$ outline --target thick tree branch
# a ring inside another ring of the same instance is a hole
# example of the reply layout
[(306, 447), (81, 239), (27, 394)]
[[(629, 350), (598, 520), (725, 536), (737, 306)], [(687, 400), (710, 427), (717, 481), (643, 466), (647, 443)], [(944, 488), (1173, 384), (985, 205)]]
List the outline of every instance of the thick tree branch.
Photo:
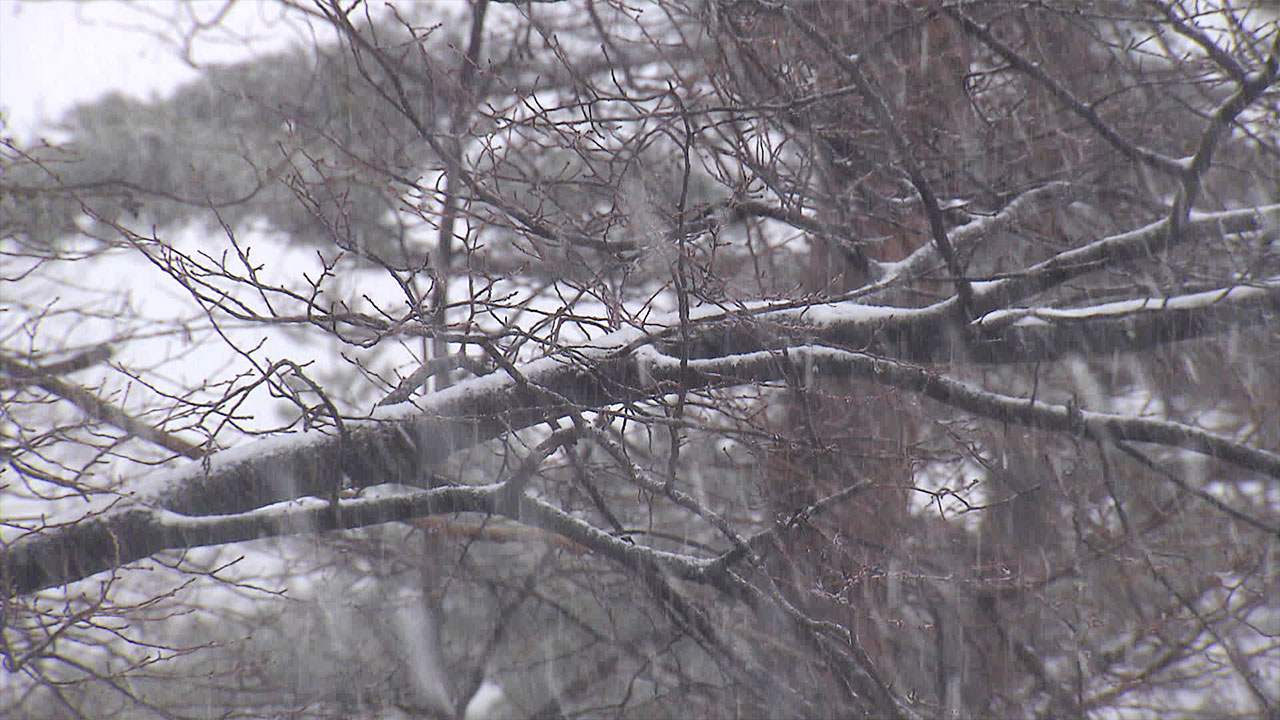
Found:
[(1060, 253), (1030, 267), (1014, 276), (991, 282), (974, 283), (974, 301), (976, 316), (1011, 306), (1075, 278), (1125, 261), (1149, 259), (1179, 244), (1262, 230), (1280, 225), (1280, 205), (1273, 204), (1245, 209), (1192, 215), (1177, 237), (1169, 238), (1167, 218), (1128, 232), (1106, 237)]
[[(84, 521), (36, 531), (6, 548), (3, 573), (12, 593), (24, 593), (114, 566), (110, 557), (125, 563), (161, 549), (263, 536), (270, 528), (297, 533), (333, 525), (297, 525), (297, 515), (264, 513), (273, 526), (249, 516), (230, 525), (208, 521), (220, 530), (213, 532), (197, 518), (156, 526), (152, 507), (187, 516), (211, 516), (250, 513), (272, 503), (307, 496), (322, 497), (331, 489), (333, 466), (340, 462), (353, 487), (392, 483), (421, 486), (445, 484), (428, 470), (457, 450), (583, 408), (593, 408), (665, 394), (677, 380), (689, 388), (707, 388), (777, 380), (798, 373), (836, 376), (853, 375), (901, 388), (991, 419), (1111, 441), (1139, 441), (1192, 450), (1280, 479), (1280, 456), (1184, 424), (1106, 414), (1014, 398), (980, 390), (901, 362), (840, 349), (807, 345), (690, 361), (684, 371), (678, 359), (654, 351), (634, 329), (612, 334), (582, 350), (529, 362), (520, 372), (521, 379), (545, 392), (529, 393), (517, 379), (498, 373), (462, 383), (424, 399), (424, 409), (397, 409), (376, 420), (349, 424), (347, 440), (341, 454), (339, 438), (317, 432), (266, 440), (210, 456), (205, 463), (153, 474), (134, 487), (127, 506)], [(491, 510), (493, 501), (485, 496), (443, 493), (442, 512)], [(405, 518), (360, 508), (351, 515), (343, 503), (342, 527), (353, 527)], [(1223, 294), (1223, 302), (1238, 295), (1250, 303), (1260, 296), (1274, 305), (1276, 290), (1236, 289)], [(894, 320), (889, 312), (850, 323), (874, 327)], [(822, 319), (813, 308), (809, 333), (822, 335)], [(565, 399), (557, 406), (544, 398), (557, 396)], [(803, 320), (804, 311), (782, 311)], [(1182, 317), (1178, 323), (1201, 328)], [(1103, 314), (1100, 323), (1117, 322)]]
[[(803, 373), (811, 377), (857, 377), (921, 394), (934, 400), (996, 421), (1067, 433), (1105, 442), (1143, 442), (1194, 451), (1280, 480), (1280, 454), (1256, 448), (1183, 423), (1084, 410), (1074, 407), (1009, 396), (973, 387), (918, 367), (879, 357), (828, 347), (809, 346), (790, 348), (781, 353), (761, 352), (735, 357), (690, 361), (690, 371), (709, 381), (732, 384), (769, 381), (782, 377), (782, 367), (789, 373)], [(670, 357), (654, 362), (656, 374), (662, 374), (673, 362)]]
[(1183, 163), (1184, 168), (1180, 176), (1182, 186), (1170, 215), (1169, 235), (1171, 239), (1178, 237), (1188, 220), (1191, 210), (1199, 199), (1205, 174), (1209, 169), (1216, 149), (1229, 132), (1241, 112), (1261, 97), (1264, 91), (1274, 83), (1280, 68), (1280, 32), (1277, 32), (1272, 44), (1271, 53), (1261, 71), (1250, 73), (1238, 81), (1238, 90), (1214, 109), (1202, 134), (1194, 155)]
[(384, 498), (346, 500), (340, 502), (341, 512), (335, 516), (329, 503), (318, 499), (260, 508), (232, 515), (189, 516), (120, 500), (118, 506), (65, 524), (42, 528), (3, 547), (0, 580), (6, 598), (81, 579), (102, 571), (117, 568), (164, 550), (189, 548), (264, 538), (354, 528), (444, 513), (494, 511), (497, 486), (440, 488)]
[(969, 348), (970, 360), (993, 362), (1057, 360), (1074, 355), (1088, 356), (1125, 352), (1136, 352), (1171, 343), (1223, 333), (1230, 329), (1273, 324), (1280, 315), (1280, 277), (1265, 283), (1216, 289), (1174, 297), (1122, 301), (1087, 307), (1024, 309), (997, 312), (982, 318)]

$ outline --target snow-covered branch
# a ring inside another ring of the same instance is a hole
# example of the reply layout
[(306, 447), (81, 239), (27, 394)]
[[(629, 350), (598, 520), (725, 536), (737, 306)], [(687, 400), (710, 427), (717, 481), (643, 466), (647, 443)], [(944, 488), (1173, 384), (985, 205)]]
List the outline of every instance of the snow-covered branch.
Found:
[[(162, 550), (331, 527), (357, 527), (436, 512), (493, 511), (493, 499), (481, 491), (442, 487), (394, 500), (341, 503), (340, 525), (323, 519), (325, 507), (264, 510), (268, 505), (310, 496), (323, 497), (335, 486), (339, 469), (355, 488), (379, 485), (438, 486), (448, 483), (431, 470), (452, 453), (509, 432), (583, 408), (596, 408), (661, 395), (679, 386), (694, 389), (776, 381), (800, 373), (805, 378), (854, 376), (914, 392), (983, 417), (1108, 441), (1137, 441), (1187, 449), (1280, 479), (1280, 456), (1181, 423), (1102, 413), (1007, 396), (975, 388), (898, 360), (809, 343), (847, 339), (850, 327), (871, 333), (897, 321), (895, 313), (853, 305), (843, 317), (838, 307), (775, 311), (756, 320), (786, 324), (793, 345), (692, 359), (683, 372), (678, 358), (654, 350), (636, 330), (621, 331), (565, 356), (552, 356), (526, 364), (515, 379), (502, 371), (470, 380), (425, 398), (418, 407), (386, 410), (376, 419), (349, 425), (347, 441), (317, 431), (260, 441), (210, 456), (204, 463), (158, 472), (136, 483), (116, 507), (84, 520), (56, 524), (15, 542), (5, 551), (5, 573), (12, 592), (22, 593), (71, 580)], [(1011, 337), (994, 339), (1025, 355), (1029, 347), (1047, 353), (1107, 349), (1093, 341), (1113, 338), (1112, 350), (1214, 331), (1276, 309), (1280, 285), (1200, 293), (1161, 301), (1138, 301), (1071, 310), (1029, 311), (993, 319)], [(547, 397), (561, 397), (569, 404), (549, 405)], [(1061, 333), (1091, 341), (1067, 343)]]

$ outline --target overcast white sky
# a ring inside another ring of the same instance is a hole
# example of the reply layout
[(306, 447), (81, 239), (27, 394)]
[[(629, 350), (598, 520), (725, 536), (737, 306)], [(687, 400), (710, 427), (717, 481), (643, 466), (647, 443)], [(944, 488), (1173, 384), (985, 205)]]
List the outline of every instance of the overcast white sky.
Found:
[(278, 49), (294, 42), (310, 42), (305, 26), (282, 20), (280, 4), (251, 0), (234, 3), (208, 1), (148, 0), (141, 2), (101, 2), (0, 0), (0, 105), (8, 122), (7, 134), (28, 140), (76, 103), (116, 90), (143, 98), (168, 91), (198, 74), (183, 58), (182, 32), (199, 21), (212, 21), (230, 4), (230, 9), (213, 30), (200, 34), (191, 45), (191, 59), (197, 63), (240, 61), (251, 53)]

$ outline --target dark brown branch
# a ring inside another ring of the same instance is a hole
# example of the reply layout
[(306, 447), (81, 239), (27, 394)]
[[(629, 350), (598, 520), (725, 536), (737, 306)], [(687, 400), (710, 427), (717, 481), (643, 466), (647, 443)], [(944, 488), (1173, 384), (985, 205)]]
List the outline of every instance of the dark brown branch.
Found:
[(1226, 135), (1239, 114), (1246, 108), (1261, 97), (1264, 91), (1274, 83), (1280, 68), (1280, 32), (1277, 32), (1268, 58), (1262, 71), (1250, 73), (1240, 80), (1237, 90), (1214, 110), (1208, 123), (1201, 136), (1196, 152), (1185, 165), (1180, 177), (1182, 186), (1170, 216), (1170, 239), (1179, 237), (1182, 228), (1187, 224), (1191, 210), (1199, 199), (1204, 175), (1209, 169), (1215, 150)]
[(1068, 110), (1082, 119), (1096, 132), (1126, 157), (1172, 176), (1180, 177), (1183, 171), (1183, 165), (1175, 159), (1139, 145), (1123, 137), (1100, 117), (1092, 107), (1078, 99), (1064, 86), (1047, 73), (1040, 65), (1025, 57), (1003, 42), (988, 29), (971, 18), (955, 6), (946, 6), (944, 11), (959, 23), (964, 30), (976, 37), (1012, 66), (1044, 87)]
[(28, 379), (64, 375), (83, 370), (107, 361), (114, 354), (109, 344), (101, 344), (78, 353), (67, 359), (42, 365), (29, 367), (16, 361), (9, 361), (0, 355), (0, 369), (11, 378)]
[(63, 362), (41, 367), (31, 367), (12, 359), (0, 355), (0, 369), (9, 376), (26, 380), (52, 394), (72, 403), (90, 417), (117, 427), (132, 436), (192, 459), (200, 459), (208, 454), (206, 450), (195, 444), (142, 422), (115, 405), (78, 386), (54, 376), (85, 368), (105, 360), (111, 355), (108, 346), (100, 346)]
[(956, 305), (962, 318), (968, 320), (973, 318), (972, 288), (964, 274), (947, 233), (944, 217), (936, 196), (898, 122), (871, 76), (863, 72), (859, 59), (852, 59), (833, 44), (825, 34), (793, 10), (789, 10), (788, 15), (791, 22), (813, 41), (852, 79), (860, 94), (871, 108), (881, 129), (888, 137), (924, 207), (934, 245), (950, 273), (956, 288)]

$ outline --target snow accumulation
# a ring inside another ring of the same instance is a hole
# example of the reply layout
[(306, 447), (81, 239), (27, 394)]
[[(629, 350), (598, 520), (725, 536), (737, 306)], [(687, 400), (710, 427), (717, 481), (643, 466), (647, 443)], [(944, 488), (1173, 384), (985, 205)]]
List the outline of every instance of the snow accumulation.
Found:
[(1225, 302), (1242, 302), (1266, 297), (1280, 287), (1280, 278), (1272, 278), (1264, 282), (1217, 289), (1183, 295), (1160, 298), (1139, 298), (1074, 308), (1030, 307), (1004, 309), (988, 313), (977, 321), (983, 324), (999, 324), (1013, 318), (1016, 325), (1044, 325), (1053, 320), (1076, 320), (1105, 317), (1115, 317), (1139, 313), (1203, 308)]
[(806, 327), (822, 330), (837, 327), (903, 318), (909, 315), (926, 312), (920, 309), (904, 308), (888, 306), (858, 304), (853, 302), (836, 302), (770, 313), (766, 316), (772, 320), (794, 319)]

